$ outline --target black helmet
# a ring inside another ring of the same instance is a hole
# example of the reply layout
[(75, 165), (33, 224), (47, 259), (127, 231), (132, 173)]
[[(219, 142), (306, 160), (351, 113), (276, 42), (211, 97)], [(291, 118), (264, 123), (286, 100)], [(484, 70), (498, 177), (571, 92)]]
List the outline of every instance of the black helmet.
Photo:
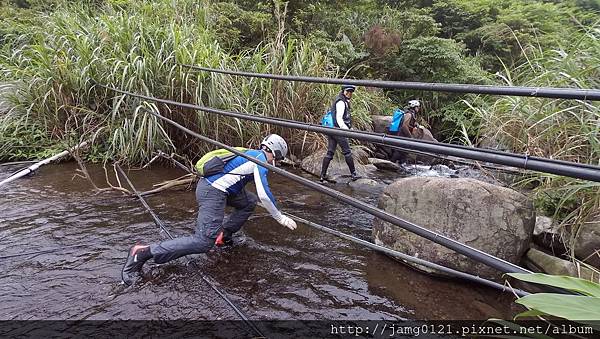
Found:
[(349, 91), (354, 92), (356, 90), (356, 86), (348, 84), (344, 84), (346, 85), (342, 85), (341, 89), (343, 90), (341, 91)]

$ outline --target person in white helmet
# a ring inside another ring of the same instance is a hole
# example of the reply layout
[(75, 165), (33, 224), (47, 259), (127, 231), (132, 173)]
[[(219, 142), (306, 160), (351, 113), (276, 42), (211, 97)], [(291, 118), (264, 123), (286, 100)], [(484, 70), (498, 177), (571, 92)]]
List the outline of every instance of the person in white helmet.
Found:
[[(402, 119), (401, 125), (396, 135), (403, 137), (414, 138), (418, 138), (417, 134), (418, 126), (416, 119), (417, 114), (421, 111), (421, 104), (419, 100), (409, 100), (407, 108)], [(395, 162), (403, 162), (406, 157), (406, 153), (394, 148), (390, 161)]]
[[(257, 203), (257, 196), (245, 189), (245, 185), (252, 181), (255, 183), (257, 194), (263, 205), (278, 223), (292, 230), (296, 229), (296, 223), (291, 219), (280, 212), (276, 206), (274, 197), (270, 191), (267, 179), (268, 170), (261, 166), (238, 155), (225, 164), (224, 170), (220, 173), (199, 179), (196, 190), (196, 197), (199, 209), (196, 225), (195, 233), (190, 236), (173, 239), (150, 245), (137, 244), (130, 248), (126, 262), (122, 270), (122, 280), (127, 285), (131, 285), (136, 274), (140, 272), (144, 263), (151, 258), (157, 263), (161, 264), (189, 254), (206, 253), (215, 245), (220, 246), (233, 244), (232, 235), (238, 231), (253, 212)], [(276, 160), (283, 160), (287, 153), (288, 147), (284, 139), (279, 135), (271, 134), (262, 141), (259, 150), (247, 150), (244, 154), (274, 165)], [(235, 210), (224, 223), (224, 216), (226, 205), (232, 206)]]

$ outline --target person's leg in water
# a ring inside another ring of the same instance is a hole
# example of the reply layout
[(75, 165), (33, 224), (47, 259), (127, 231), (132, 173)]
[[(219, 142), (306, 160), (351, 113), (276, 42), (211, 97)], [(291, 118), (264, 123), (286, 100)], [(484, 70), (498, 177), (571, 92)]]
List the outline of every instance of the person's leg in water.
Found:
[(354, 161), (352, 155), (350, 146), (348, 140), (348, 138), (344, 137), (336, 137), (337, 141), (341, 148), (347, 165), (351, 174), (351, 180), (356, 180), (360, 178), (356, 171)]
[(200, 179), (197, 186), (196, 193), (196, 197), (199, 211), (196, 224), (195, 234), (191, 236), (177, 238), (150, 245), (136, 245), (130, 248), (126, 262), (122, 270), (122, 280), (127, 285), (131, 285), (136, 274), (141, 271), (143, 264), (152, 257), (156, 263), (161, 264), (181, 257), (190, 254), (204, 253), (209, 251), (215, 244), (215, 240), (221, 228), (224, 216), (224, 212), (227, 198), (227, 194), (214, 188), (204, 179)]
[(234, 207), (236, 209), (223, 224), (223, 229), (219, 234), (215, 243), (218, 246), (228, 246), (233, 245), (233, 234), (239, 231), (243, 225), (248, 219), (253, 212), (257, 203), (257, 197), (252, 193), (244, 189), (238, 195), (229, 195), (227, 199), (227, 205)]
[(320, 182), (323, 183), (328, 182), (327, 171), (330, 163), (334, 156), (336, 148), (337, 148), (337, 141), (334, 137), (327, 135), (328, 143), (327, 153), (323, 159), (320, 177)]

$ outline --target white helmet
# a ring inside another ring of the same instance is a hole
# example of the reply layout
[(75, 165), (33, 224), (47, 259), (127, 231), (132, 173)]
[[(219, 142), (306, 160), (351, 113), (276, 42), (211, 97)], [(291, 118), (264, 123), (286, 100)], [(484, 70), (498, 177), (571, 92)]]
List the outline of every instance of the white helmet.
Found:
[(408, 107), (411, 108), (420, 107), (420, 103), (419, 100), (411, 100), (409, 101), (408, 102)]
[(276, 134), (271, 134), (265, 137), (261, 143), (261, 146), (267, 147), (273, 154), (276, 160), (283, 160), (286, 156), (288, 151), (288, 147), (286, 141), (280, 136)]

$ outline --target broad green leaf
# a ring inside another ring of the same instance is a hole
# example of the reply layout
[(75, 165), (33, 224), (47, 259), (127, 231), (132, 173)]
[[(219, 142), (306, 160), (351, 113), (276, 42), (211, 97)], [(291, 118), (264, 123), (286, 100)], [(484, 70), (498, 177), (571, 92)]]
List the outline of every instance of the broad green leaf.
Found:
[(528, 308), (540, 311), (550, 315), (576, 321), (587, 320), (600, 320), (600, 298), (546, 293), (539, 293), (526, 296), (515, 301)]
[(582, 293), (591, 296), (600, 298), (600, 284), (595, 283), (587, 280), (568, 276), (558, 276), (539, 273), (534, 273), (530, 274), (526, 273), (508, 273), (508, 275), (522, 281), (547, 285), (566, 289)]
[(517, 314), (514, 318), (516, 319), (522, 317), (534, 317), (544, 315), (546, 315), (547, 314), (538, 310), (528, 310)]

